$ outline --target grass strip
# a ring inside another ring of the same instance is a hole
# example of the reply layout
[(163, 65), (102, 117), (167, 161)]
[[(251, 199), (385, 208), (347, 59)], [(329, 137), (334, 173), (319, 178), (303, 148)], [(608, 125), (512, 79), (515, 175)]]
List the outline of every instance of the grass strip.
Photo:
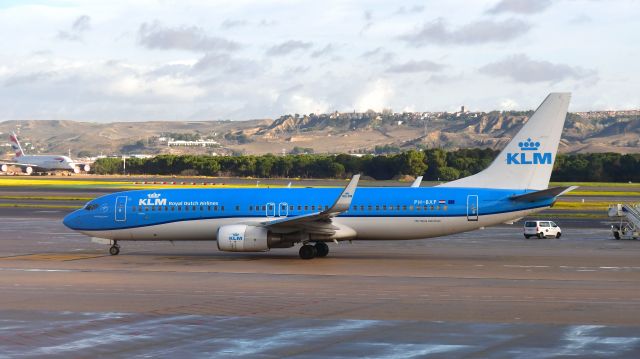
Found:
[(627, 197), (640, 196), (640, 192), (634, 191), (625, 192), (619, 191), (572, 191), (562, 196), (600, 196), (623, 197)]
[(0, 200), (45, 200), (50, 201), (48, 200), (55, 201), (88, 201), (93, 199), (96, 197), (83, 197), (61, 196), (31, 196), (27, 195), (23, 196), (17, 195), (0, 195)]

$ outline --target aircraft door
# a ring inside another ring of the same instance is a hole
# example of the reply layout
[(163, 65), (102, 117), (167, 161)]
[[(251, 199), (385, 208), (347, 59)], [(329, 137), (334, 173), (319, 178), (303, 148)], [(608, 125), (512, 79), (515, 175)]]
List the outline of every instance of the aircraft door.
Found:
[(123, 222), (126, 221), (126, 211), (127, 197), (125, 196), (118, 196), (117, 198), (116, 196), (115, 215), (115, 221)]
[(270, 202), (266, 204), (266, 216), (269, 217), (275, 217), (276, 215), (276, 207), (275, 203), (271, 202)]
[(467, 198), (467, 217), (468, 221), (478, 221), (478, 195), (468, 195)]
[(280, 202), (282, 203), (279, 203), (278, 216), (281, 217), (287, 217), (288, 215), (288, 203), (284, 202)]

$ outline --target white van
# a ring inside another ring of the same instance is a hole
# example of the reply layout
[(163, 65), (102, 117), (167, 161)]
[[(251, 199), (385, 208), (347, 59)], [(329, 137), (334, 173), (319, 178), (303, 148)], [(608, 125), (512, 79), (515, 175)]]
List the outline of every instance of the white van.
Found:
[(561, 229), (558, 225), (551, 221), (535, 220), (533, 221), (525, 221), (524, 226), (524, 237), (528, 239), (535, 236), (539, 238), (553, 237), (557, 238), (561, 238)]

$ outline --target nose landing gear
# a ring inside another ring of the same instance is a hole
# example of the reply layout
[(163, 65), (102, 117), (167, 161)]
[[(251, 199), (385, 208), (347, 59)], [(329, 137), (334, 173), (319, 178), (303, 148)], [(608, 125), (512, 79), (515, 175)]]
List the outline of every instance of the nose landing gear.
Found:
[(113, 245), (110, 247), (109, 252), (112, 255), (118, 255), (120, 251), (120, 247), (117, 243), (117, 241), (114, 241)]

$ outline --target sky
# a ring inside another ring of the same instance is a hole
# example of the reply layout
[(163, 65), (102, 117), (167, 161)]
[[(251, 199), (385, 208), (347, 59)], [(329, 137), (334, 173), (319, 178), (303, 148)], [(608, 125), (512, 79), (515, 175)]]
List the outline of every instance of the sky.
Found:
[(163, 120), (238, 120), (276, 118), (282, 115), (390, 109), (394, 111), (455, 111), (462, 105), (472, 111), (534, 109), (550, 91), (573, 92), (571, 111), (640, 109), (640, 0), (556, 0), (312, 1), (278, 0), (183, 1), (0, 0), (0, 120), (73, 120), (101, 122)]

